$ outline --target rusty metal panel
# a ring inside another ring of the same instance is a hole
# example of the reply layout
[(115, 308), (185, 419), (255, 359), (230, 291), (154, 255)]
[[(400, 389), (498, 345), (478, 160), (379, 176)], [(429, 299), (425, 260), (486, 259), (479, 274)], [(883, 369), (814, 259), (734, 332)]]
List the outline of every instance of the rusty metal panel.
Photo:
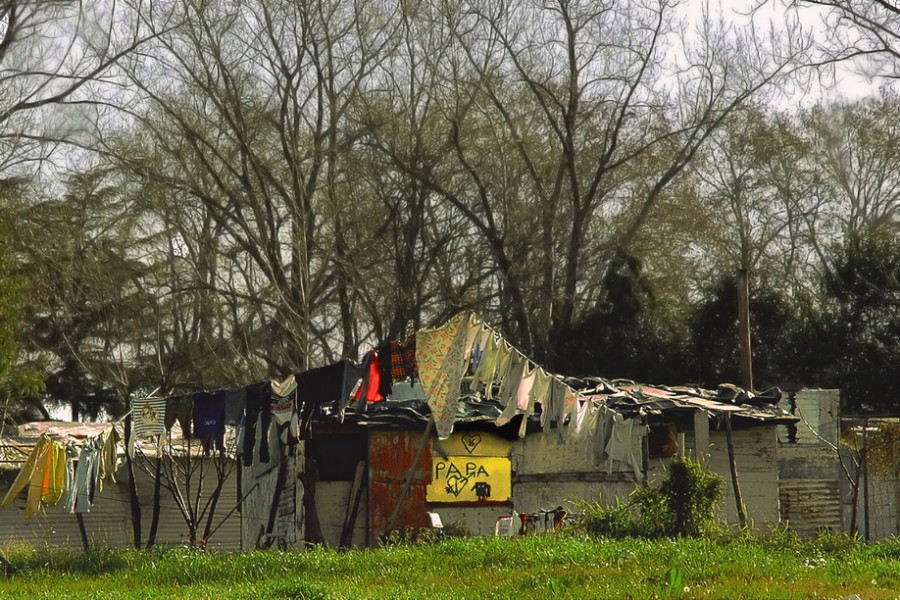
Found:
[(430, 526), (426, 501), (426, 486), (429, 482), (432, 458), (430, 443), (426, 443), (418, 464), (413, 463), (423, 437), (423, 431), (369, 431), (369, 546), (375, 546), (378, 542), (378, 536), (384, 533), (395, 507), (410, 468), (414, 467), (412, 483), (404, 501), (395, 527), (425, 528)]
[(794, 479), (781, 481), (779, 495), (781, 519), (789, 524), (789, 527), (803, 537), (814, 537), (819, 530), (826, 529), (840, 531), (842, 527), (840, 490), (838, 481), (831, 479)]

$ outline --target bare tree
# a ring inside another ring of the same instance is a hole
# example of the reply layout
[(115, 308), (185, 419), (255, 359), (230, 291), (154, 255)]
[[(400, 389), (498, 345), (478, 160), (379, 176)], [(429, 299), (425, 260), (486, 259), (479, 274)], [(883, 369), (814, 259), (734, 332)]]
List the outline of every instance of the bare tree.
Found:
[(103, 151), (148, 181), (176, 192), (181, 200), (193, 204), (195, 214), (208, 215), (220, 241), (219, 251), (228, 258), (227, 268), (219, 270), (212, 291), (243, 300), (242, 327), (267, 343), (250, 345), (270, 373), (306, 368), (328, 352), (329, 332), (336, 328), (337, 315), (323, 309), (334, 295), (332, 253), (336, 222), (326, 217), (340, 211), (342, 172), (339, 164), (346, 141), (340, 128), (349, 106), (378, 60), (385, 35), (381, 10), (377, 4), (329, 2), (298, 3), (275, 0), (255, 0), (236, 3), (191, 1), (164, 5), (133, 5), (147, 35), (157, 35), (152, 53), (134, 57), (124, 69), (138, 96), (130, 115), (137, 133), (108, 142)]
[(787, 4), (804, 13), (816, 10), (822, 21), (824, 34), (819, 43), (820, 57), (816, 60), (827, 66), (850, 60), (854, 61), (868, 76), (884, 76), (894, 78), (900, 75), (900, 6), (896, 0), (795, 0)]
[[(706, 234), (695, 242), (698, 247), (704, 247), (719, 273), (741, 271), (753, 274), (756, 285), (780, 287), (793, 284), (798, 289), (809, 288), (813, 282), (809, 266), (817, 262), (815, 242), (823, 200), (819, 194), (819, 169), (813, 158), (811, 143), (801, 130), (799, 120), (786, 115), (768, 113), (759, 107), (747, 105), (735, 112), (729, 122), (715, 132), (691, 169), (698, 182), (697, 194), (701, 196), (700, 206), (709, 225)], [(700, 215), (692, 210), (691, 218)]]
[(439, 59), (414, 63), (418, 69), (436, 69), (438, 83), (430, 99), (439, 105), (445, 125), (424, 154), (436, 158), (433, 164), (416, 164), (403, 155), (396, 140), (381, 138), (381, 147), (396, 159), (396, 164), (467, 217), (478, 237), (491, 254), (506, 331), (527, 349), (543, 354), (550, 350), (554, 331), (569, 330), (585, 307), (594, 303), (599, 288), (586, 285), (617, 250), (633, 244), (665, 190), (676, 180), (710, 136), (744, 101), (765, 91), (801, 66), (809, 41), (802, 36), (769, 39), (774, 45), (764, 49), (751, 28), (740, 32), (707, 17), (691, 32), (678, 20), (672, 3), (562, 2), (456, 2), (425, 14), (439, 34), (425, 53)]
[(879, 95), (851, 103), (822, 104), (810, 110), (803, 121), (809, 129), (814, 151), (822, 174), (823, 182), (820, 193), (830, 209), (829, 216), (839, 232), (856, 232), (867, 226), (897, 226), (900, 222), (900, 183), (895, 165), (895, 159), (900, 148), (898, 137), (900, 133), (900, 98), (895, 93), (885, 92)]
[(95, 101), (97, 88), (115, 86), (115, 81), (107, 78), (118, 61), (139, 47), (145, 41), (129, 23), (115, 2), (89, 5), (75, 0), (5, 0), (0, 3), (0, 173), (17, 172), (27, 164), (46, 160), (59, 145), (59, 141), (82, 127), (78, 116), (80, 107)]

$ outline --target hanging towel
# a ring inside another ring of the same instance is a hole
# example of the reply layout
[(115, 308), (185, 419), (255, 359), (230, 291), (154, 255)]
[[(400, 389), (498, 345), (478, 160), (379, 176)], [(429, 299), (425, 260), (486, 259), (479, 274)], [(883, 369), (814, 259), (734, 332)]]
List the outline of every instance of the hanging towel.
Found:
[(422, 330), (416, 334), (416, 360), (418, 365), (420, 380), (427, 397), (427, 401), (434, 421), (437, 434), (440, 439), (446, 439), (452, 433), (460, 391), (460, 387), (466, 368), (466, 349), (472, 317), (471, 313), (465, 312), (455, 316), (442, 328)]
[(44, 488), (49, 473), (52, 472), (54, 461), (57, 455), (56, 444), (45, 433), (38, 441), (4, 497), (0, 504), (0, 509), (8, 508), (23, 489), (28, 488), (25, 509), (25, 517), (31, 517), (40, 510), (42, 497), (46, 496), (51, 497), (57, 491)]
[(500, 348), (493, 332), (489, 331), (485, 337), (482, 355), (473, 375), (473, 390), (477, 390), (479, 386), (484, 386), (485, 394), (487, 396), (491, 389), (497, 367), (500, 357)]
[(625, 419), (620, 413), (614, 413), (610, 438), (607, 444), (606, 452), (609, 457), (607, 468), (607, 473), (612, 473), (614, 461), (620, 461), (625, 463), (632, 467), (636, 478), (639, 480), (642, 478), (641, 468), (633, 451), (632, 434), (634, 419)]

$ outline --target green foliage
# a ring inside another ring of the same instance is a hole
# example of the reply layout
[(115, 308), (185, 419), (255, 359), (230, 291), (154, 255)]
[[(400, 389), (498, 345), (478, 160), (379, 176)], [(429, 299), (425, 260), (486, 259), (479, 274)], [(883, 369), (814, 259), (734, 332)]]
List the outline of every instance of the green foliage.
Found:
[(6, 406), (23, 395), (32, 395), (40, 392), (42, 388), (40, 376), (34, 371), (22, 368), (19, 363), (20, 348), (18, 336), (22, 323), (22, 316), (25, 299), (25, 281), (16, 271), (15, 255), (9, 246), (7, 233), (8, 227), (0, 221), (0, 406)]
[(680, 598), (684, 593), (684, 574), (682, 569), (678, 566), (674, 566), (665, 573), (663, 579), (667, 597), (673, 597)]
[(777, 598), (844, 597), (850, 590), (866, 598), (894, 597), (891, 591), (900, 587), (900, 543), (896, 538), (868, 545), (843, 535), (827, 534), (811, 540), (800, 540), (781, 529), (767, 537), (745, 537), (716, 541), (702, 538), (597, 540), (568, 536), (547, 536), (454, 538), (438, 544), (406, 545), (342, 552), (320, 549), (303, 552), (200, 553), (176, 548), (146, 551), (99, 548), (88, 553), (49, 547), (38, 551), (6, 546), (2, 551), (18, 570), (0, 584), (0, 596), (7, 598), (94, 598), (122, 600), (156, 598), (240, 598), (257, 600), (283, 598), (426, 598), (430, 600), (569, 597), (574, 598)]
[(436, 542), (439, 538), (439, 534), (432, 529), (424, 528), (413, 528), (401, 527), (384, 534), (379, 538), (382, 545), (388, 546), (395, 545), (418, 544)]
[[(738, 310), (737, 286), (733, 275), (722, 279), (711, 289), (706, 292), (704, 300), (699, 304), (689, 321), (691, 351), (686, 358), (687, 368), (682, 371), (682, 377), (708, 387), (714, 387), (725, 381), (740, 381), (737, 314)], [(765, 382), (762, 387), (767, 387), (769, 382), (778, 382), (794, 364), (793, 346), (797, 343), (792, 331), (796, 327), (794, 310), (787, 300), (772, 289), (752, 289), (750, 300), (751, 324), (751, 342), (755, 379), (757, 383)]]
[(608, 506), (599, 501), (593, 502), (582, 501), (575, 504), (583, 514), (579, 526), (591, 536), (620, 538), (632, 536), (649, 538), (672, 537), (696, 537), (707, 533), (712, 526), (716, 504), (721, 500), (723, 492), (723, 480), (689, 457), (675, 456), (672, 461), (667, 478), (657, 487), (636, 488), (627, 504), (618, 502)]
[(722, 478), (706, 469), (699, 463), (687, 457), (676, 456), (671, 463), (668, 478), (661, 484), (660, 491), (665, 500), (664, 505), (673, 517), (668, 534), (682, 536), (696, 536), (701, 535), (712, 519), (716, 505), (722, 498), (724, 485)]
[(893, 230), (885, 227), (871, 226), (849, 233), (844, 242), (832, 251), (831, 267), (823, 281), (823, 290), (831, 302), (829, 310), (823, 311), (816, 323), (817, 347), (822, 349), (818, 367), (824, 384), (840, 388), (849, 409), (855, 412), (870, 410), (881, 413), (890, 413), (900, 410), (900, 371), (896, 367), (900, 357), (900, 244)]
[(578, 522), (578, 527), (586, 533), (595, 537), (607, 537), (620, 539), (637, 535), (631, 504), (622, 503), (618, 497), (612, 505), (603, 504), (602, 498), (595, 501), (590, 501), (579, 499), (574, 501), (578, 511), (582, 513), (582, 517)]

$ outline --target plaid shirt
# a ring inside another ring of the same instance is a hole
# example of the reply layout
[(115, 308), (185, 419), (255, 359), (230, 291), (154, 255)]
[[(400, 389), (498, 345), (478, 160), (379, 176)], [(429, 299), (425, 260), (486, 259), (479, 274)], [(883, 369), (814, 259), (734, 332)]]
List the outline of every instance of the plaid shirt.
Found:
[(392, 375), (393, 381), (400, 381), (408, 377), (413, 378), (418, 378), (418, 369), (416, 361), (416, 350), (415, 337), (411, 336), (405, 344), (398, 341), (391, 341)]

